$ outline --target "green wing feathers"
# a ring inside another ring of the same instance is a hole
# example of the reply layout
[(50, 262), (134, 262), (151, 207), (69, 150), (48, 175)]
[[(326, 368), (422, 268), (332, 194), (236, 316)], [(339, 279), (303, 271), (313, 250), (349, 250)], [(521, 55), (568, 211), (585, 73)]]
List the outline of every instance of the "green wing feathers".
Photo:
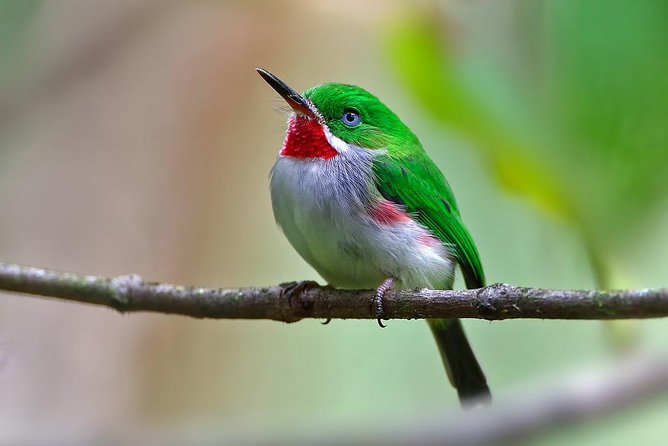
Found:
[(479, 254), (470, 234), (462, 222), (454, 196), (442, 173), (423, 150), (420, 148), (409, 153), (383, 155), (376, 158), (373, 165), (377, 189), (383, 197), (395, 203), (403, 205), (409, 213), (413, 214), (419, 222), (430, 230), (443, 242), (451, 246), (455, 251), (467, 288), (478, 288), (484, 286), (485, 280)]
[[(454, 196), (441, 172), (420, 146), (409, 152), (390, 151), (374, 160), (374, 169), (376, 184), (379, 192), (384, 198), (401, 205), (445, 244), (449, 245), (454, 251), (463, 274), (467, 288), (478, 288), (484, 286), (485, 280), (479, 254), (471, 236), (462, 222)], [(428, 320), (440, 352), (450, 382), (457, 390), (462, 405), (466, 407), (480, 403), (484, 404), (491, 401), (491, 394), (484, 374), (468, 342), (461, 323), (458, 319), (434, 319)]]

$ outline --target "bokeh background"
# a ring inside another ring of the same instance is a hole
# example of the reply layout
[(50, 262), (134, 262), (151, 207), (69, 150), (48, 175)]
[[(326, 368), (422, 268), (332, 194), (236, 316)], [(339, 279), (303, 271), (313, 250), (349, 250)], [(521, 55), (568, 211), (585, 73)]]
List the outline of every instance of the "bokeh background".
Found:
[[(668, 247), (668, 3), (661, 1), (368, 1), (172, 1), (2, 0), (0, 4), (0, 253), (3, 261), (102, 275), (137, 273), (149, 280), (212, 286), (252, 286), (319, 277), (293, 250), (272, 221), (267, 177), (283, 138), (286, 118), (279, 98), (253, 71), (257, 65), (271, 70), (299, 91), (328, 80), (364, 85), (385, 101), (416, 133), (449, 180), (479, 248), (489, 281), (558, 288), (667, 286)], [(353, 427), (458, 406), (425, 323), (393, 320), (385, 331), (368, 321), (305, 321), (290, 325), (266, 321), (209, 321), (150, 314), (121, 316), (111, 310), (4, 294), (0, 298), (0, 441), (28, 437), (39, 430), (68, 438), (169, 430), (237, 435), (246, 431), (282, 432)], [(597, 322), (527, 321), (488, 322), (472, 320), (465, 325), (497, 398), (510, 398), (527, 387), (547, 386), (580, 369), (608, 361), (628, 351), (667, 348), (668, 328), (663, 320), (607, 325)], [(665, 436), (668, 399), (664, 397), (606, 420), (546, 434), (536, 444), (602, 444), (655, 443)]]

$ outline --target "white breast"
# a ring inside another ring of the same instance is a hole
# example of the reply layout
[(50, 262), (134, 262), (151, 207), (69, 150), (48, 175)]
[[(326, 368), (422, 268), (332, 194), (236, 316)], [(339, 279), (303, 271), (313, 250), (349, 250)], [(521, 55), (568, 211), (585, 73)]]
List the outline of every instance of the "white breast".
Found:
[(375, 222), (367, 212), (370, 203), (381, 198), (373, 185), (371, 163), (375, 152), (350, 146), (346, 151), (330, 159), (299, 159), (281, 156), (271, 171), (271, 197), (275, 219), (290, 242), (304, 259), (319, 272), (328, 283), (336, 287), (374, 289), (386, 278), (393, 277), (399, 280), (399, 286), (406, 287), (452, 288), (455, 263), (446, 246), (439, 243), (424, 243), (433, 239), (427, 230), (412, 219), (388, 224)]

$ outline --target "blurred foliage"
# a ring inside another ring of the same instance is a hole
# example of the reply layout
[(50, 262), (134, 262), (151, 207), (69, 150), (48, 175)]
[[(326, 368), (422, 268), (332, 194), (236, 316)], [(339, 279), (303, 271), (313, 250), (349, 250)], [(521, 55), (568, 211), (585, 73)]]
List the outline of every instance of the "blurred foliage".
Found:
[(41, 0), (0, 0), (0, 80), (3, 80), (7, 74), (12, 72), (11, 68), (14, 66), (16, 61), (21, 55), (20, 45), (17, 44), (24, 35), (41, 4)]
[[(668, 170), (668, 29), (668, 3), (662, 0), (631, 2), (597, 0), (585, 2), (545, 0), (516, 8), (514, 46), (530, 47), (522, 57), (522, 93), (513, 96), (530, 114), (518, 126), (510, 125), (501, 116), (515, 114), (513, 103), (494, 104), (494, 98), (486, 96), (482, 86), (464, 67), (463, 59), (473, 57), (458, 46), (461, 29), (452, 25), (453, 19), (431, 9), (402, 15), (385, 30), (385, 44), (391, 65), (405, 87), (434, 119), (470, 139), (488, 162), (495, 177), (507, 190), (519, 194), (551, 215), (561, 217), (573, 224), (582, 235), (601, 285), (607, 284), (601, 258), (623, 241), (634, 242), (633, 233), (640, 230), (642, 221), (665, 195)], [(509, 88), (502, 66), (485, 61), (486, 75), (497, 89)], [(527, 137), (533, 128), (541, 129), (537, 138)], [(477, 57), (486, 57), (483, 50)]]
[(468, 89), (457, 73), (455, 56), (451, 48), (446, 44), (448, 35), (433, 14), (408, 16), (388, 31), (389, 54), (396, 71), (411, 92), (434, 118), (474, 138), (479, 143), (478, 148), (483, 151), (499, 181), (510, 190), (521, 193), (546, 210), (564, 216), (570, 215), (569, 205), (561, 190), (547, 168), (538, 161), (517, 137), (504, 129)]

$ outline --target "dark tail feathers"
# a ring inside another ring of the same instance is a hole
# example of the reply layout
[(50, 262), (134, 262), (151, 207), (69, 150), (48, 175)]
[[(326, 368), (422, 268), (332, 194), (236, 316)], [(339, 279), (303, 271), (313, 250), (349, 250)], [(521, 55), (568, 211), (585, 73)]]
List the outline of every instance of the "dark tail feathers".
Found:
[(485, 376), (471, 348), (459, 319), (432, 319), (427, 321), (436, 340), (450, 382), (457, 390), (462, 407), (466, 408), (481, 404), (489, 404), (491, 400), (491, 394), (487, 384)]

